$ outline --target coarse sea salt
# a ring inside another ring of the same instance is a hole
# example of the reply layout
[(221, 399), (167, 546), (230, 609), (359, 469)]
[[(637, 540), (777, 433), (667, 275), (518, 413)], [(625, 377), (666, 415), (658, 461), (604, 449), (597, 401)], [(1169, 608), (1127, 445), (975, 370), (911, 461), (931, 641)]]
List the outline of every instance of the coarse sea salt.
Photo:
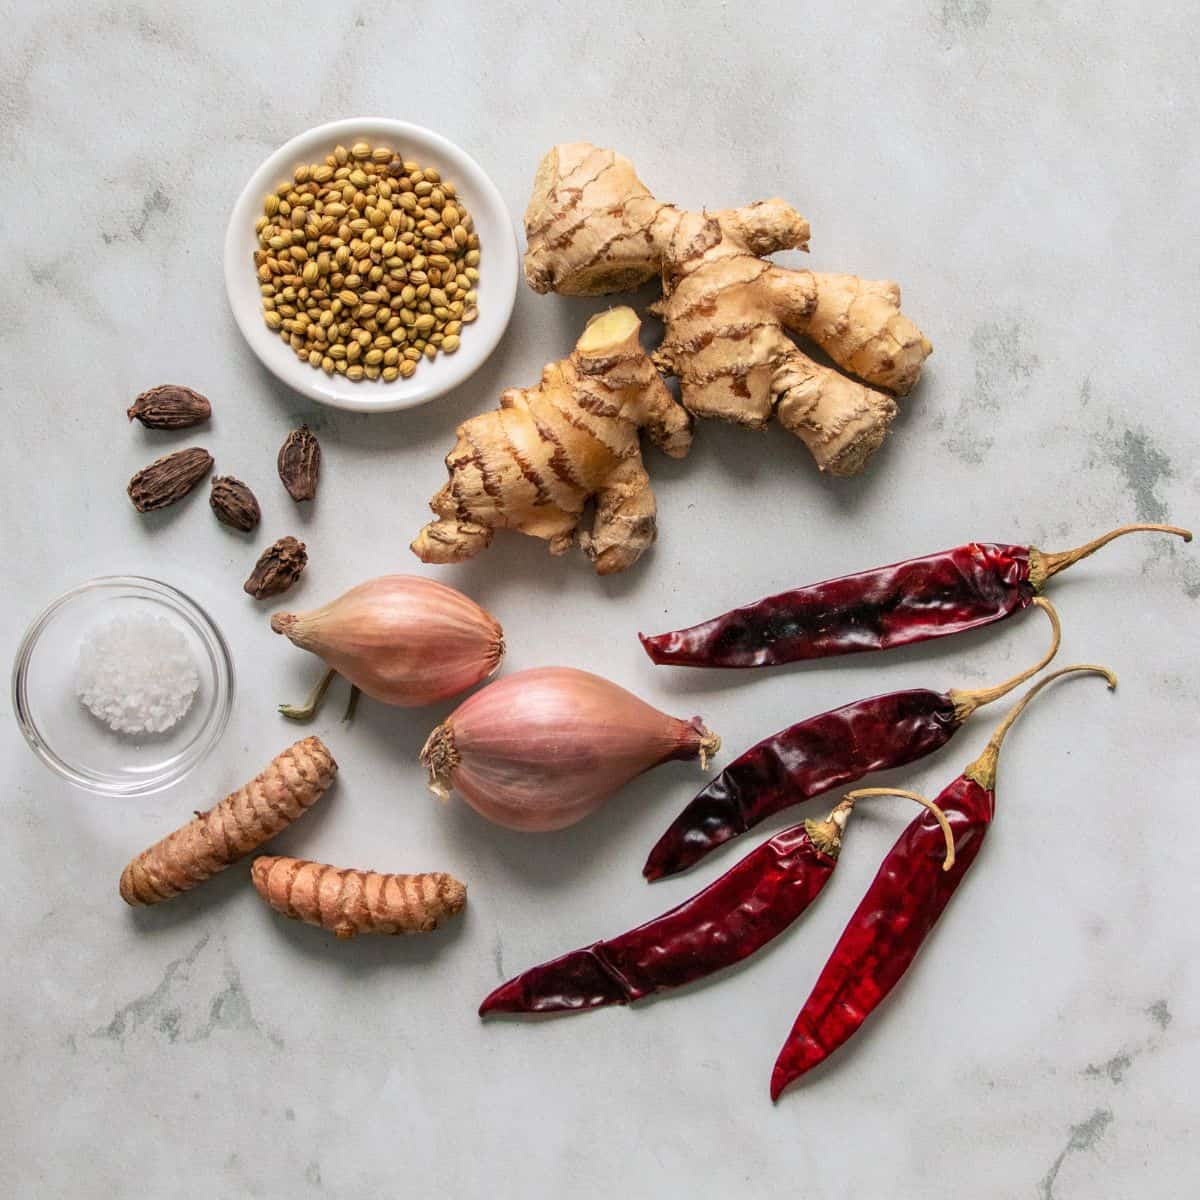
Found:
[(200, 684), (199, 674), (183, 633), (165, 617), (140, 614), (114, 619), (89, 631), (81, 645), (76, 680), (76, 694), (87, 709), (116, 732), (133, 734), (168, 731), (189, 711)]

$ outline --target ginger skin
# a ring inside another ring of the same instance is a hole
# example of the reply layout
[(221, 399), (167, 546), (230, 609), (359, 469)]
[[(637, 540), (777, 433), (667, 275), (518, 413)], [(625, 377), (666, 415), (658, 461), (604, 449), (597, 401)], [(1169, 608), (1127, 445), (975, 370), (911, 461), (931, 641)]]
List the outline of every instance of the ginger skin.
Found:
[(573, 543), (580, 518), (589, 499), (595, 498), (595, 516), (590, 532), (582, 531), (578, 540), (601, 576), (625, 570), (636, 562), (656, 537), (656, 503), (641, 456), (638, 432), (644, 428), (653, 442), (671, 457), (684, 457), (691, 446), (691, 419), (667, 389), (638, 340), (640, 321), (630, 308), (616, 308), (591, 319), (570, 357), (547, 365), (538, 386), (504, 391), (498, 410), (473, 417), (456, 429), (457, 443), (445, 460), (451, 478), (429, 503), (438, 519), (424, 527), (410, 548), (425, 563), (456, 563), (488, 547), (496, 529), (511, 529), (548, 541), (550, 554), (563, 554)]
[[(782, 200), (773, 199), (721, 212), (686, 212), (655, 200), (624, 156), (584, 143), (556, 145), (540, 163), (525, 218), (527, 241), (525, 275), (534, 291), (587, 296), (627, 290), (660, 275), (664, 293), (652, 311), (666, 323), (665, 339), (653, 359), (660, 369), (679, 378), (683, 405), (692, 413), (762, 429), (775, 411), (782, 425), (805, 442), (821, 470), (840, 475), (858, 474), (882, 443), (897, 409), (892, 396), (910, 392), (932, 347), (916, 326), (900, 312), (899, 285), (843, 275), (784, 269), (766, 261), (765, 256), (785, 249), (807, 249), (809, 223)], [(865, 382), (860, 383), (814, 361), (795, 345), (788, 332), (813, 340), (841, 369)]]
[(399, 875), (336, 868), (315, 862), (286, 857), (261, 856), (252, 863), (252, 881), (259, 894), (270, 907), (285, 916), (329, 930), (341, 939), (351, 938), (361, 933), (400, 934), (434, 931), (440, 921), (461, 911), (466, 902), (466, 887), (445, 872)]
[(328, 788), (337, 770), (337, 763), (319, 738), (309, 736), (279, 754), (259, 776), (137, 856), (126, 867), (120, 879), (120, 895), (131, 906), (151, 905), (173, 897), (212, 877), (269, 840), (310, 808)]

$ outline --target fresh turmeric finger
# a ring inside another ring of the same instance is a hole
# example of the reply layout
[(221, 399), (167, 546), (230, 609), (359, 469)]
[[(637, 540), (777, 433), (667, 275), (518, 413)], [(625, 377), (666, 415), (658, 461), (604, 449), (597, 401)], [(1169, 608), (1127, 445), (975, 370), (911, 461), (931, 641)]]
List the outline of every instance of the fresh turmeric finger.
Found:
[(197, 886), (269, 840), (311, 807), (330, 786), (338, 766), (319, 737), (306, 737), (281, 753), (254, 780), (138, 855), (125, 869), (120, 880), (120, 896), (133, 907), (154, 904)]
[(351, 938), (360, 933), (397, 934), (431, 932), (442, 920), (461, 911), (466, 902), (466, 886), (448, 874), (441, 872), (399, 875), (338, 868), (320, 863), (286, 857), (261, 856), (252, 863), (252, 883), (268, 905), (281, 914), (329, 930), (340, 938)]

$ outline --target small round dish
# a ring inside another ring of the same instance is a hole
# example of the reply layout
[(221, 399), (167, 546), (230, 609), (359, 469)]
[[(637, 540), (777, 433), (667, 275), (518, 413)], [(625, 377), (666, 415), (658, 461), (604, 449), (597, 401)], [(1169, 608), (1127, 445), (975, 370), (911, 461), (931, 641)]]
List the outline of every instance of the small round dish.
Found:
[[(21, 642), (14, 666), (12, 688), (14, 712), (29, 745), (49, 767), (81, 788), (109, 796), (134, 796), (160, 791), (183, 779), (216, 744), (228, 723), (234, 696), (234, 670), (226, 642), (208, 615), (191, 599), (173, 587), (151, 579), (131, 576), (94, 578), (54, 600), (32, 624)], [(75, 694), (75, 681), (81, 646), (88, 632), (115, 618), (143, 614), (166, 618), (184, 637), (201, 682), (187, 714), (168, 732), (136, 735), (116, 733), (89, 712)]]
[[(418, 406), (449, 392), (473, 374), (494, 350), (509, 323), (519, 279), (519, 254), (511, 217), (499, 191), (475, 160), (453, 143), (424, 127), (385, 118), (352, 118), (318, 126), (292, 139), (272, 154), (255, 171), (234, 206), (225, 239), (224, 266), (227, 293), (236, 323), (259, 360), (286, 385), (321, 403), (357, 412), (386, 412)], [(361, 140), (391, 148), (437, 170), (454, 183), (473, 218), (480, 241), (478, 319), (464, 329), (457, 352), (421, 362), (410, 379), (350, 381), (340, 374), (329, 375), (301, 360), (265, 323), (253, 257), (258, 244), (254, 226), (266, 197), (301, 164), (321, 161), (339, 144), (347, 146)]]

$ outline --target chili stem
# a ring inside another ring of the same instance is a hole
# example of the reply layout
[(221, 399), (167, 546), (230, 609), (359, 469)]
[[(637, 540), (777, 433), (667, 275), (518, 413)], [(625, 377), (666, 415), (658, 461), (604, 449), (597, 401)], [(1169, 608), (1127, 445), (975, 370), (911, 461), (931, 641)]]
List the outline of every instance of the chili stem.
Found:
[(1052, 661), (1059, 649), (1061, 641), (1061, 625), (1057, 610), (1049, 601), (1038, 596), (1032, 602), (1046, 613), (1052, 627), (1052, 642), (1048, 651), (1037, 663), (1008, 680), (988, 688), (972, 689), (952, 689), (948, 694), (954, 705), (956, 718), (963, 722), (978, 708), (1002, 697), (1040, 671)]
[(824, 820), (818, 821), (808, 818), (804, 823), (805, 830), (816, 849), (836, 859), (839, 855), (846, 825), (853, 810), (854, 800), (848, 796), (835, 806)]
[(1148, 523), (1134, 523), (1119, 527), (1075, 549), (1053, 553), (1046, 553), (1031, 547), (1029, 554), (1029, 580), (1035, 590), (1040, 590), (1048, 579), (1082, 559), (1089, 556), (1116, 538), (1132, 532), (1155, 532), (1171, 534), (1180, 537), (1186, 542), (1192, 541), (1192, 534), (1189, 530), (1169, 525)]
[(342, 720), (344, 724), (350, 724), (354, 719), (361, 693), (361, 689), (357, 685), (352, 685), (347, 704)]
[(287, 719), (299, 722), (309, 721), (314, 717), (321, 707), (325, 694), (337, 672), (330, 668), (310, 693), (302, 705), (280, 705), (278, 711)]
[(1060, 669), (1046, 676), (1033, 686), (1026, 693), (1009, 711), (993, 733), (980, 756), (962, 774), (988, 790), (994, 789), (999, 752), (1005, 737), (1016, 720), (1034, 697), (1052, 682), (1069, 674), (1078, 673), (1098, 674), (1105, 678), (1110, 691), (1117, 686), (1117, 676), (1106, 667), (1093, 664), (1074, 664)]
[(956, 853), (953, 833), (944, 812), (938, 805), (919, 794), (905, 789), (886, 787), (871, 787), (853, 790), (845, 795), (845, 800), (853, 802), (862, 797), (881, 796), (898, 796), (908, 798), (923, 806), (933, 814), (942, 830), (946, 844), (946, 853), (943, 865), (943, 871), (950, 871), (955, 863)]

